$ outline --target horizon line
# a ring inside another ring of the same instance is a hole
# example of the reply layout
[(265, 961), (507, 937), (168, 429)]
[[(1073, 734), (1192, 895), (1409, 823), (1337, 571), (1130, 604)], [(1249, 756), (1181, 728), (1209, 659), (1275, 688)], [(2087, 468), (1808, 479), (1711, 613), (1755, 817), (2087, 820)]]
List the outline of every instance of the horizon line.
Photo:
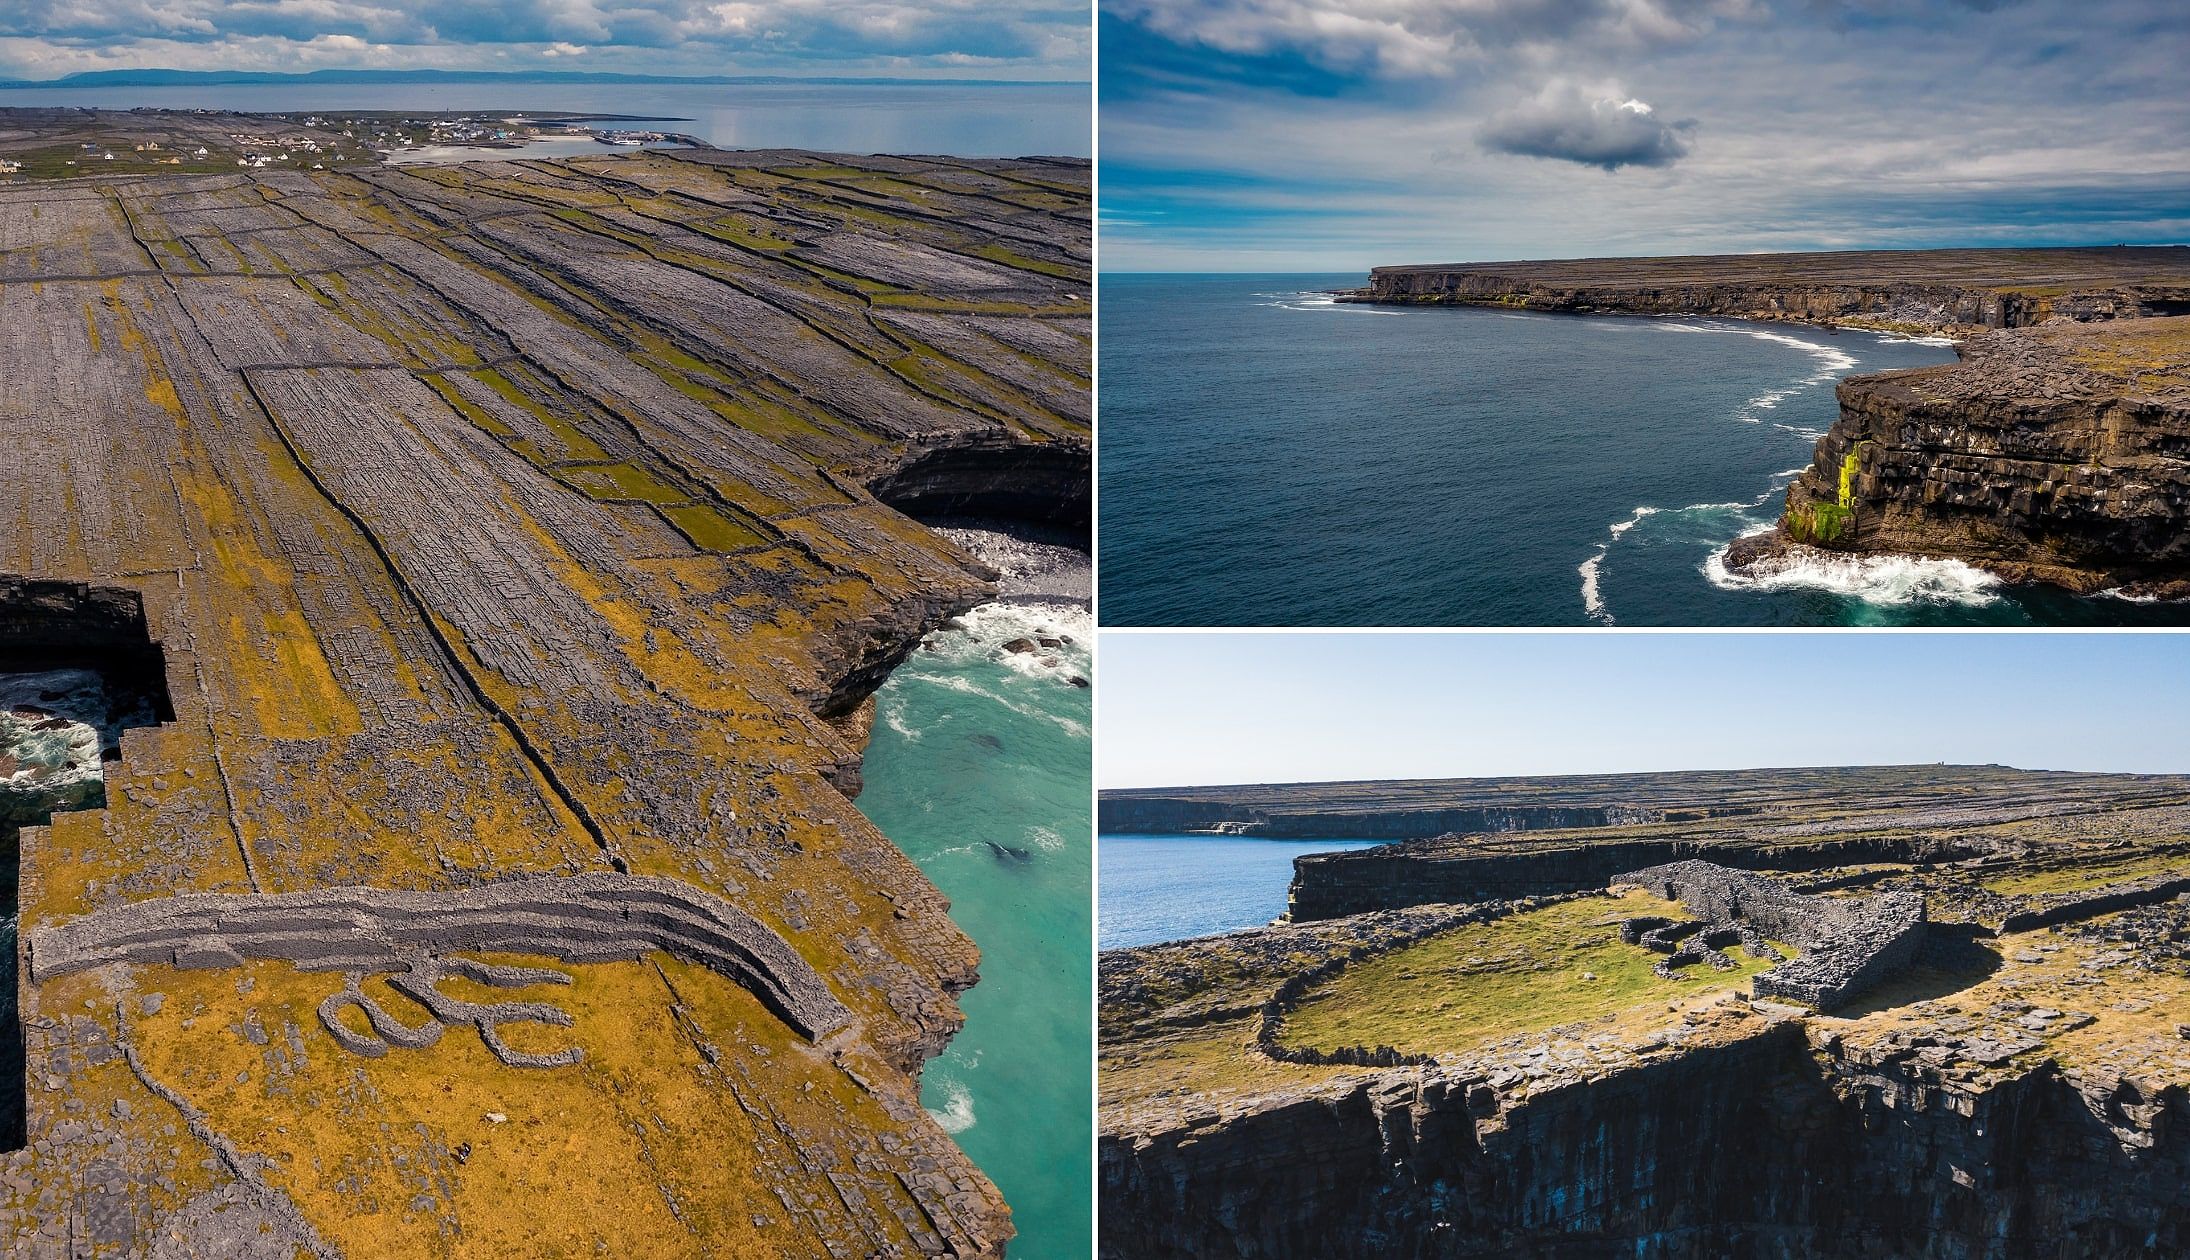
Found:
[(1643, 777), (1649, 776), (1885, 769), (1995, 769), (2027, 774), (2085, 775), (2142, 778), (2177, 778), (2190, 776), (2190, 772), (2091, 770), (2017, 766), (1998, 762), (1920, 762), (1837, 763), (1793, 765), (1693, 767), (1681, 769), (1602, 771), (1578, 770), (1518, 774), (1319, 779), (1197, 784), (1152, 784), (1129, 786), (1098, 786), (1098, 795), (1116, 792), (1184, 792), (1240, 789), (1481, 782), (1485, 783), (1545, 779)]
[(310, 71), (203, 70), (145, 67), (141, 68), (83, 71), (44, 80), (0, 78), (0, 90), (60, 89), (118, 87), (219, 86), (339, 81), (349, 76), (359, 80), (411, 80), (544, 81), (655, 84), (730, 85), (761, 83), (809, 83), (838, 85), (903, 84), (970, 86), (1093, 87), (1093, 79), (956, 78), (912, 75), (809, 75), (782, 73), (751, 73), (708, 75), (676, 75), (626, 71), (516, 70), (455, 69), (435, 67), (381, 68), (328, 67)]

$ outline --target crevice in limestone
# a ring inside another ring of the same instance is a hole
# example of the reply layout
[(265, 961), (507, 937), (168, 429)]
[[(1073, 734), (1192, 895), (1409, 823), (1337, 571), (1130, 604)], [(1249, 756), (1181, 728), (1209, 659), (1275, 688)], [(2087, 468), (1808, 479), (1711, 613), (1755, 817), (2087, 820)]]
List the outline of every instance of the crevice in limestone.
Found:
[(24, 1054), (17, 975), (21, 828), (46, 825), (57, 812), (105, 807), (104, 764), (120, 760), (122, 731), (173, 719), (162, 650), (148, 635), (140, 597), (135, 592), (0, 575), (0, 1149), (19, 1149), (26, 1137)]

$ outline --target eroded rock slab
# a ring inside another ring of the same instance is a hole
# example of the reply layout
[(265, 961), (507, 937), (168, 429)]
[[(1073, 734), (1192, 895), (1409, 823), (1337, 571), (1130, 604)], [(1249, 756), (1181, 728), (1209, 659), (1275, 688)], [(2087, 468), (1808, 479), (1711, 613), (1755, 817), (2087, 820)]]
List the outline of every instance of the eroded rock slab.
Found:
[(105, 651), (100, 609), (135, 611), (170, 706), (122, 735), (103, 773), (106, 804), (23, 832), (21, 905), (34, 973), (22, 979), (28, 1143), (0, 1175), (0, 1238), (11, 1255), (60, 1256), (93, 1237), (106, 1254), (220, 1254), (240, 1220), (324, 1255), (996, 1255), (1010, 1234), (1008, 1207), (918, 1104), (918, 1069), (950, 1039), (978, 958), (931, 884), (830, 785), (858, 760), (857, 732), (838, 729), (930, 629), (993, 593), (992, 570), (893, 504), (1072, 523), (1084, 517), (1088, 437), (1088, 166), (1070, 161), (954, 161), (691, 150), (563, 161), (100, 179), (0, 188), (0, 495), (46, 508), (1, 527), (0, 638)]

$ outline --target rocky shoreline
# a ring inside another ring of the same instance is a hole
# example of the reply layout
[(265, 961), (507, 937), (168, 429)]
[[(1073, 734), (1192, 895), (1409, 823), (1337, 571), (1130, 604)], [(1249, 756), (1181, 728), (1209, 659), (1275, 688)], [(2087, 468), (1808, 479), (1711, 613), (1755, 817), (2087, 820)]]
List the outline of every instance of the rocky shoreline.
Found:
[(1402, 305), (1473, 305), (1555, 312), (1702, 315), (1955, 338), (1960, 364), (1847, 378), (1838, 387), (1841, 415), (1792, 485), (1776, 529), (1735, 540), (1718, 558), (1734, 577), (1770, 577), (1859, 555), (1961, 561), (2002, 582), (2148, 600), (2190, 596), (2190, 248), (2116, 247), (2103, 249), (1910, 251), (1384, 267), (1339, 301)]
[(1727, 552), (1726, 567), (1737, 572), (1781, 564), (1806, 553), (1915, 555), (1964, 561), (2011, 583), (2048, 583), (2083, 595), (2113, 590), (2132, 598), (2190, 598), (2190, 317), (2085, 324), (2057, 321), (2031, 329), (1983, 332), (1964, 343), (1959, 364), (1850, 378), (1839, 385), (1840, 417), (1818, 444), (1814, 460), (1788, 488), (1785, 510), (1775, 531), (1738, 540)]

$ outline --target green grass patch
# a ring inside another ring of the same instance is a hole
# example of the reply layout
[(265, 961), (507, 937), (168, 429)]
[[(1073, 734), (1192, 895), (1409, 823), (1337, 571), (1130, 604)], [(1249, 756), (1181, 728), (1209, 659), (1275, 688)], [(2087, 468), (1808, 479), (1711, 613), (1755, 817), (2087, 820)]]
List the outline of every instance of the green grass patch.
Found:
[(2167, 873), (2190, 874), (2190, 855), (2172, 854), (2130, 856), (2089, 864), (2038, 870), (2010, 871), (1981, 881), (1983, 887), (2005, 896), (2023, 896), (2080, 892)]
[(1839, 470), (1838, 485), (1838, 506), (1852, 511), (1856, 506), (1854, 488), (1856, 479), (1859, 474), (1861, 453), (1866, 443), (1857, 443), (1843, 459)]
[(799, 243), (794, 236), (732, 214), (716, 220), (687, 223), (687, 227), (724, 242), (755, 250), (770, 252), (782, 252), (796, 247)]
[(1788, 510), (1787, 525), (1790, 535), (1800, 542), (1816, 545), (1827, 544), (1840, 538), (1854, 518), (1852, 510), (1839, 504), (1818, 503)]
[(657, 504), (679, 504), (688, 501), (691, 496), (668, 484), (648, 470), (627, 461), (563, 466), (556, 471), (565, 481), (596, 499), (642, 501)]
[(769, 542), (767, 537), (726, 511), (703, 503), (662, 508), (663, 515), (696, 546), (708, 551), (729, 552)]
[(1692, 918), (1675, 905), (1636, 891), (1621, 897), (1595, 896), (1535, 909), (1487, 923), (1466, 925), (1346, 968), (1286, 1016), (1279, 1035), (1285, 1044), (1329, 1050), (1347, 1046), (1390, 1045), (1406, 1053), (1433, 1054), (1465, 1051), (1505, 1037), (1647, 1007), (1662, 1016), (1664, 1002), (1729, 991), (1746, 991), (1748, 977), (1777, 964), (1734, 952), (1737, 970), (1689, 967), (1678, 980), (1663, 979), (1652, 970), (1662, 956), (1618, 939), (1622, 920), (1648, 914)]
[(1085, 269), (1062, 264), (1029, 258), (1005, 246), (997, 244), (984, 244), (972, 251), (979, 257), (1019, 270), (1027, 271), (1073, 282), (1086, 283), (1088, 274)]
[(571, 420), (550, 410), (502, 372), (493, 368), (482, 368), (470, 373), (472, 378), (486, 385), (509, 404), (529, 414), (551, 433), (564, 449), (560, 452), (537, 452), (541, 457), (531, 462), (544, 463), (567, 459), (585, 462), (607, 462), (608, 454)]

